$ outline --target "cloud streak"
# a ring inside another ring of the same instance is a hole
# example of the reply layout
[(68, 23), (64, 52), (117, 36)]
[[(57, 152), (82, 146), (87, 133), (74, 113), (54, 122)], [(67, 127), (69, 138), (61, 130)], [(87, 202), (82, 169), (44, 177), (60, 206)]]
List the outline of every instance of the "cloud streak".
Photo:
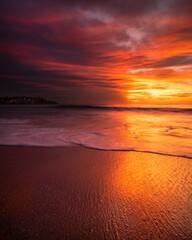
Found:
[[(67, 101), (73, 103), (81, 103), (83, 93), (83, 102), (89, 101), (91, 92), (94, 104), (100, 103), (115, 104), (113, 98), (120, 104), (134, 103), (155, 104), (165, 104), (167, 100), (162, 97), (169, 93), (172, 98), (171, 103), (189, 104), (191, 100), (191, 94), (183, 94), (189, 86), (186, 82), (190, 82), (192, 74), (191, 68), (192, 60), (191, 50), (192, 32), (190, 8), (192, 9), (191, 1), (182, 2), (174, 0), (164, 1), (157, 0), (135, 1), (99, 1), (76, 0), (70, 1), (51, 1), (47, 0), (31, 1), (3, 0), (1, 4), (0, 17), (0, 30), (2, 34), (0, 41), (1, 60), (0, 73), (1, 95), (18, 94), (26, 91), (30, 94), (51, 95), (55, 100), (59, 99), (63, 104), (66, 99), (63, 95), (69, 96)], [(181, 88), (176, 87), (176, 84), (182, 84)], [(134, 91), (142, 87), (142, 91)], [(162, 84), (164, 88), (157, 88)]]

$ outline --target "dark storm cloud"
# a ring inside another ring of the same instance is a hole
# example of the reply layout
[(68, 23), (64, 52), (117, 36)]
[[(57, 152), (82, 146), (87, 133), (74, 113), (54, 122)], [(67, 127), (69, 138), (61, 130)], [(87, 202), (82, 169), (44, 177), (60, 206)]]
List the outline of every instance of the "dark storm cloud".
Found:
[[(12, 41), (15, 45), (19, 44), (31, 46), (35, 46), (37, 49), (37, 54), (41, 53), (43, 56), (59, 59), (63, 61), (67, 59), (67, 62), (71, 63), (75, 63), (88, 64), (87, 59), (87, 55), (85, 51), (86, 50), (85, 46), (79, 44), (75, 44), (75, 40), (70, 41), (64, 40), (62, 41), (56, 37), (54, 37), (55, 33), (53, 29), (49, 26), (44, 25), (40, 24), (28, 24), (17, 22), (10, 23), (10, 21), (5, 21), (6, 25), (0, 28), (3, 33), (2, 37), (2, 41), (12, 43)], [(64, 23), (62, 31), (62, 37), (64, 38), (75, 33), (78, 34), (73, 27)], [(34, 55), (36, 53), (32, 50)]]
[(135, 1), (131, 0), (104, 0), (106, 1), (100, 0), (54, 0), (56, 1), (48, 0), (10, 0), (8, 1), (2, 0), (0, 12), (4, 15), (8, 14), (12, 15), (12, 19), (19, 20), (23, 19), (27, 20), (31, 19), (35, 19), (39, 17), (42, 19), (46, 16), (54, 13), (56, 15), (64, 13), (84, 11), (89, 11), (90, 16), (92, 12), (92, 19), (84, 21), (82, 18), (81, 22), (86, 24), (90, 21), (90, 25), (98, 25), (102, 24), (102, 19), (94, 19), (94, 11), (99, 12), (105, 14), (108, 16), (120, 17), (120, 20), (123, 21), (123, 19), (128, 19), (146, 14), (153, 12), (164, 12), (166, 15), (168, 10), (170, 14), (182, 14), (183, 12), (186, 14), (191, 14), (190, 10), (192, 9), (192, 2), (189, 0), (182, 1), (178, 0), (139, 0)]
[[(45, 25), (47, 24), (28, 23), (17, 21), (5, 20), (3, 25), (1, 25), (0, 29), (3, 34), (1, 40), (4, 43), (14, 43), (16, 49), (18, 48), (18, 44), (23, 45), (23, 47), (27, 46), (31, 56), (42, 56), (47, 59), (50, 59), (64, 63), (75, 64), (89, 66), (96, 64), (103, 64), (107, 61), (113, 61), (113, 58), (109, 56), (104, 56), (99, 53), (103, 50), (108, 49), (114, 50), (114, 46), (109, 42), (103, 40), (104, 36), (95, 34), (88, 34), (86, 29), (79, 23), (72, 20), (67, 20), (51, 24)], [(30, 49), (31, 45), (36, 47), (34, 48)]]
[(70, 70), (57, 70), (59, 71), (51, 70), (39, 70), (32, 66), (27, 64), (23, 63), (22, 64), (18, 62), (12, 57), (2, 53), (2, 58), (0, 58), (1, 85), (1, 92), (11, 89), (11, 91), (15, 90), (15, 92), (25, 90), (30, 86), (30, 92), (31, 90), (31, 86), (34, 92), (38, 87), (42, 88), (46, 86), (53, 89), (60, 87), (61, 89), (68, 88), (76, 88), (82, 85), (87, 86), (99, 86), (109, 88), (114, 88), (117, 86), (114, 84), (110, 84), (111, 80), (116, 81), (120, 79), (107, 79), (109, 83), (102, 83), (103, 78), (93, 77), (95, 76), (89, 77), (85, 76), (77, 74), (77, 75), (73, 74)]
[[(58, 0), (53, 1), (49, 0), (40, 0), (36, 1), (26, 0), (22, 0), (18, 1), (12, 0), (7, 1), (3, 0), (2, 4), (3, 10), (8, 9), (11, 11), (19, 11), (24, 13), (30, 11), (35, 10), (36, 13), (41, 12), (45, 13), (51, 11), (51, 9), (65, 8), (70, 9), (70, 8), (77, 9), (97, 9), (105, 11), (111, 14), (119, 15), (128, 14), (132, 15), (144, 13), (150, 11), (154, 11), (154, 9), (161, 10), (165, 10), (173, 5), (178, 2), (175, 0), (139, 0), (135, 1), (131, 0), (118, 0), (120, 1), (112, 0), (104, 0), (106, 1), (100, 0), (64, 0), (66, 1)], [(42, 6), (45, 9), (41, 9)]]

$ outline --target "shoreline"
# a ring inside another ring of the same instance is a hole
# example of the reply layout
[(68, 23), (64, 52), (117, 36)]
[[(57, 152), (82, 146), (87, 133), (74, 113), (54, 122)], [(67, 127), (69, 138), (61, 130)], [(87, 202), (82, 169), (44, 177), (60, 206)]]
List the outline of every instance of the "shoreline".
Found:
[(192, 230), (190, 226), (192, 205), (191, 196), (191, 187), (192, 164), (190, 159), (149, 153), (117, 151), (100, 151), (78, 146), (54, 147), (0, 146), (1, 160), (0, 164), (1, 168), (0, 180), (1, 184), (1, 196), (0, 201), (2, 208), (1, 213), (2, 239), (49, 239), (157, 239), (187, 239), (191, 236)]
[(178, 155), (170, 154), (148, 151), (141, 150), (127, 149), (105, 149), (93, 147), (86, 146), (82, 144), (73, 143), (69, 143), (69, 145), (57, 146), (47, 146), (25, 145), (10, 145), (4, 144), (6, 145), (0, 144), (0, 148), (3, 147), (10, 147), (27, 148), (56, 148), (77, 147), (98, 151), (111, 152), (135, 152), (142, 153), (153, 154), (166, 156), (175, 157), (190, 159), (192, 159), (192, 157), (183, 155)]

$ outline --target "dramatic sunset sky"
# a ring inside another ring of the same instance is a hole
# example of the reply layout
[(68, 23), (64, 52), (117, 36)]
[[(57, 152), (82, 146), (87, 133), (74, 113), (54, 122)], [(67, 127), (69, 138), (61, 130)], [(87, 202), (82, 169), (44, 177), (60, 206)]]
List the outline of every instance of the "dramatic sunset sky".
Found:
[(0, 96), (9, 96), (22, 95), (47, 97), (63, 104), (88, 104), (126, 105), (133, 104), (139, 105), (148, 104), (192, 104), (192, 0), (186, 0), (51, 0), (2, 0), (0, 5), (0, 27), (1, 31), (0, 44)]

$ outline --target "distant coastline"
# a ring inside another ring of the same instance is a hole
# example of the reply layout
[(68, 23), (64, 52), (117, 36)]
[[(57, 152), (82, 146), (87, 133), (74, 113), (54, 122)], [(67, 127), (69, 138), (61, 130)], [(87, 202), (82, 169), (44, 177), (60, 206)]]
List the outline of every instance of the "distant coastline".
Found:
[(28, 104), (32, 105), (43, 104), (57, 104), (57, 102), (47, 99), (40, 97), (35, 97), (19, 96), (11, 97), (5, 96), (7, 97), (0, 97), (0, 104), (7, 105), (15, 105)]

